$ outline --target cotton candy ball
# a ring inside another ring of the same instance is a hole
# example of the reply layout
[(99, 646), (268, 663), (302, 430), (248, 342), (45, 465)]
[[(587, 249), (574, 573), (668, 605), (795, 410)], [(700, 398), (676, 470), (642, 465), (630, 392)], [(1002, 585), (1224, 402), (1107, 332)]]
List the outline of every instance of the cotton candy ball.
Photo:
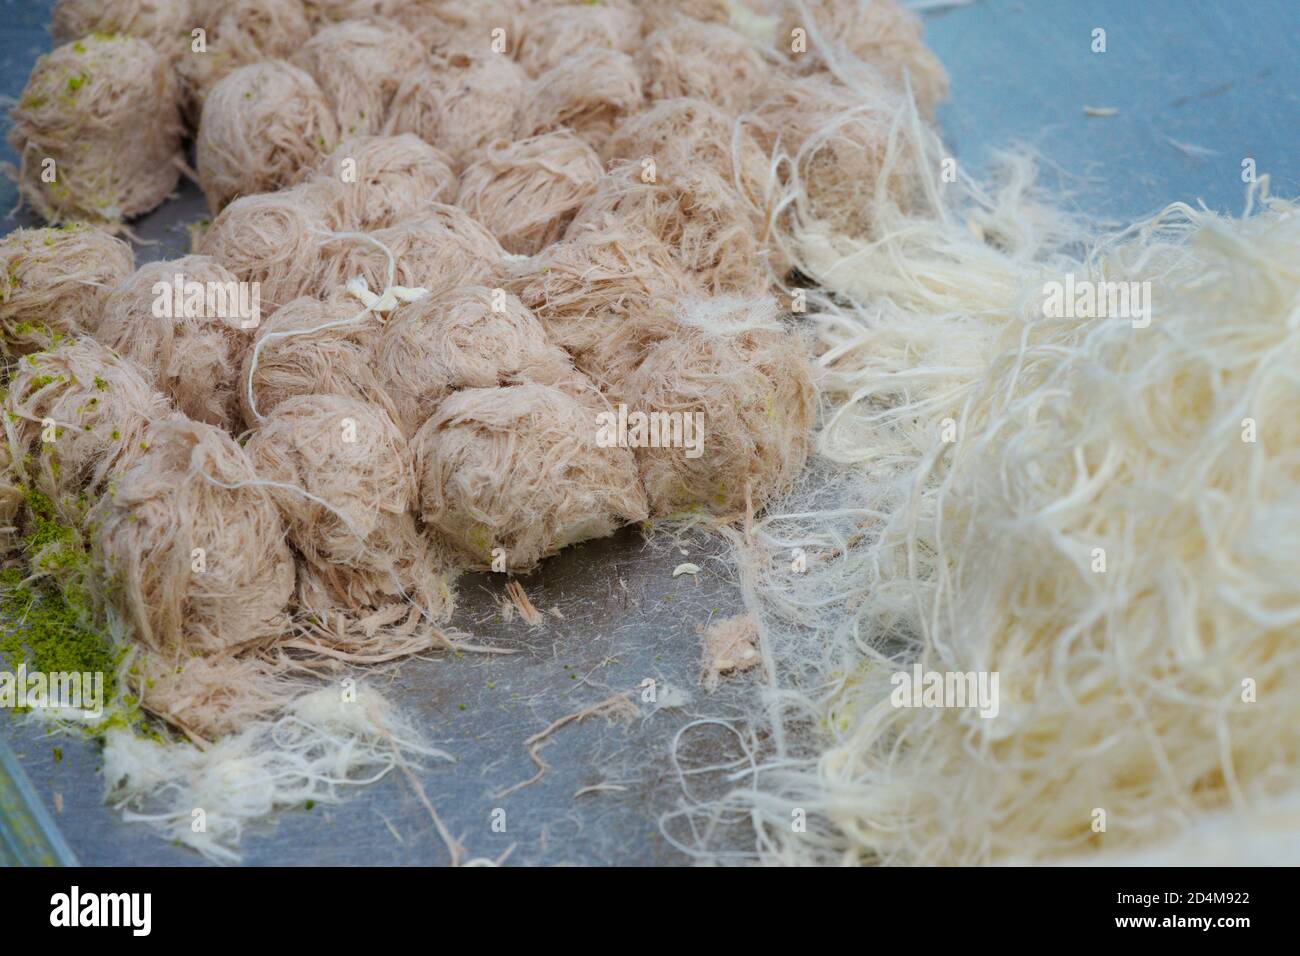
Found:
[(324, 92), (344, 136), (374, 134), (382, 130), (391, 103), (403, 78), (426, 61), (426, 54), (420, 42), (392, 22), (354, 20), (326, 26), (314, 35), (293, 58), (293, 62), (311, 74)]
[(628, 341), (626, 331), (634, 326), (640, 331), (661, 302), (674, 301), (699, 290), (662, 240), (627, 221), (611, 218), (575, 231), (534, 258), (516, 264), (505, 285), (539, 318), (550, 340), (573, 355), (576, 365), (603, 388), (608, 370), (633, 344)]
[(194, 25), (191, 0), (57, 0), (51, 15), (50, 30), (56, 44), (68, 43), (93, 34), (111, 35), (120, 34), (145, 40), (166, 57), (176, 59), (190, 44), (190, 32)]
[(532, 255), (561, 237), (577, 209), (593, 195), (604, 170), (597, 154), (581, 139), (567, 129), (511, 143), (502, 140), (488, 146), (480, 159), (462, 173), (457, 203), (491, 231), (509, 253)]
[[(454, 169), (458, 171), (463, 164), (439, 139), (441, 122), (441, 99), (448, 80), (445, 72), (428, 63), (409, 72), (394, 95), (382, 132), (386, 135), (411, 134), (432, 145), (436, 145), (452, 159)], [(483, 102), (502, 109), (504, 118), (496, 124), (508, 132), (512, 126), (516, 108), (513, 103), (495, 103), (489, 95)]]
[(228, 269), (209, 256), (187, 256), (178, 260), (148, 263), (111, 290), (95, 337), (153, 374), (152, 384), (171, 399), (177, 409), (196, 420), (234, 430), (240, 421), (237, 381), (241, 358), (260, 319), (260, 304)]
[[(671, 338), (681, 331), (673, 313), (673, 302), (653, 302), (644, 310), (627, 315), (622, 322), (615, 326), (591, 348), (575, 358), (575, 365), (586, 374), (611, 401), (621, 400), (626, 377), (640, 365), (652, 347), (665, 338)], [(692, 290), (692, 294), (699, 295), (698, 290)]]
[(458, 169), (473, 161), (486, 144), (513, 133), (520, 104), (525, 99), (528, 79), (522, 68), (504, 55), (486, 51), (478, 52), (454, 51), (433, 64), (408, 70), (394, 97), (384, 128), (388, 134), (409, 132), (440, 148), (450, 156)]
[(618, 51), (597, 49), (578, 54), (543, 73), (531, 85), (517, 125), (520, 135), (527, 136), (567, 127), (585, 139), (599, 152), (614, 129), (623, 118), (638, 109), (642, 102), (641, 81), (632, 58)]
[(414, 521), (415, 484), (411, 454), (404, 437), (384, 410), (338, 394), (293, 397), (277, 405), (248, 441), (246, 449), (261, 478), (306, 491), (307, 495), (280, 486), (271, 490), (286, 520), (290, 539), (310, 566), (312, 585), (324, 591), (325, 605), (359, 611), (410, 598), (439, 620), (450, 611), (450, 590), (430, 559)]
[(597, 417), (603, 405), (550, 386), (528, 383), (509, 387), (462, 390), (447, 399), (413, 438), (421, 514), (426, 524), (444, 535), (473, 567), (490, 568), (497, 548), (508, 570), (523, 571), (569, 544), (611, 534), (621, 526), (645, 519), (646, 503), (631, 453), (626, 448), (597, 445)]
[(363, 136), (346, 140), (320, 165), (318, 174), (341, 184), (342, 207), (339, 215), (345, 227), (350, 229), (373, 230), (395, 225), (430, 202), (454, 202), (458, 188), (458, 181), (447, 155), (412, 134), (393, 136)]
[(703, 99), (732, 114), (738, 114), (750, 106), (756, 97), (770, 86), (770, 70), (752, 43), (745, 37), (726, 26), (681, 20), (678, 24), (658, 30), (647, 37), (636, 58), (646, 96), (652, 100), (688, 97)]
[[(783, 51), (792, 63), (804, 70), (853, 71), (855, 59), (877, 70), (900, 91), (904, 89), (905, 77), (922, 112), (933, 116), (934, 108), (948, 93), (948, 78), (939, 59), (924, 45), (922, 24), (918, 16), (895, 0), (805, 0), (786, 7), (778, 32)], [(792, 49), (791, 36), (796, 29), (803, 30), (806, 41), (802, 52)]]
[(186, 93), (187, 111), (194, 120), (198, 120), (210, 92), (218, 82), (237, 68), (271, 60), (287, 60), (307, 42), (311, 35), (311, 26), (302, 0), (195, 0), (191, 28), (204, 31), (200, 36), (187, 37), (185, 48), (177, 66)]
[(457, 284), (487, 282), (502, 270), (506, 254), (494, 237), (479, 223), (458, 207), (429, 202), (420, 213), (391, 227), (368, 234), (371, 241), (350, 237), (340, 237), (329, 241), (314, 287), (322, 297), (344, 288), (353, 278), (362, 278), (372, 292), (378, 293), (387, 286), (390, 264), (389, 251), (395, 263), (395, 284), (408, 288), (422, 288), (437, 294)]
[(575, 364), (592, 379), (611, 401), (627, 402), (626, 383), (654, 348), (666, 340), (678, 340), (694, 329), (703, 329), (713, 334), (731, 336), (747, 333), (779, 333), (785, 330), (777, 317), (775, 300), (761, 295), (747, 299), (730, 296), (708, 297), (692, 284), (663, 285), (659, 294), (600, 322), (602, 335), (575, 358)]
[(215, 257), (240, 280), (259, 283), (263, 308), (271, 310), (314, 290), (322, 258), (322, 242), (340, 224), (330, 217), (337, 214), (334, 204), (317, 202), (317, 193), (304, 185), (289, 190), (248, 196), (235, 200), (218, 215), (196, 245), (196, 253)]
[(630, 7), (613, 5), (565, 4), (532, 10), (522, 26), (522, 33), (515, 50), (515, 59), (534, 77), (585, 52), (595, 49), (606, 49), (633, 55), (640, 43), (642, 20), (640, 12)]
[[(339, 295), (324, 301), (304, 296), (279, 308), (261, 325), (256, 342), (245, 351), (237, 390), (244, 422), (252, 428), (281, 403), (293, 397), (312, 394), (345, 396), (379, 409), (394, 418), (397, 413), (372, 360), (371, 351), (383, 327), (374, 313), (359, 317), (363, 305), (349, 296)], [(249, 400), (250, 375), (256, 413)]]
[(411, 436), (451, 392), (468, 388), (484, 388), (527, 381), (558, 385), (578, 377), (564, 351), (548, 342), (544, 330), (533, 314), (504, 289), (459, 287), (441, 296), (430, 296), (402, 308), (387, 324), (375, 348), (374, 362), (398, 410), (397, 421), (406, 435)]
[(199, 181), (214, 215), (236, 198), (272, 191), (301, 182), (335, 146), (338, 139), (338, 129), (329, 106), (315, 81), (305, 72), (282, 61), (269, 61), (238, 68), (216, 84), (205, 103), (196, 144), (196, 158)]
[[(815, 406), (807, 351), (797, 337), (770, 327), (777, 316), (773, 300), (723, 300), (687, 304), (679, 314), (682, 332), (651, 345), (642, 361), (617, 388), (617, 400), (626, 403), (630, 415), (681, 414), (681, 441), (645, 442), (635, 450), (652, 513), (662, 516), (698, 510), (725, 516), (743, 514), (751, 501), (755, 509), (792, 488), (806, 461)], [(693, 450), (688, 420), (698, 423)]]
[(703, 100), (688, 97), (662, 100), (651, 107), (624, 120), (606, 144), (604, 158), (615, 161), (636, 161), (646, 168), (646, 159), (652, 160), (655, 177), (670, 177), (706, 166), (735, 187), (758, 209), (772, 205), (772, 183), (771, 164), (766, 152), (748, 124), (740, 123), (721, 109)]
[(765, 228), (760, 215), (737, 190), (706, 166), (649, 182), (640, 163), (615, 164), (598, 186), (596, 195), (579, 211), (568, 232), (596, 228), (608, 219), (625, 220), (632, 227), (650, 233), (666, 245), (698, 285), (713, 293), (748, 294), (764, 289), (768, 282), (763, 243)]
[(94, 339), (84, 337), (65, 341), (51, 350), (26, 356), (12, 372), (4, 402), (8, 433), (16, 457), (32, 456), (35, 486), (56, 502), (85, 491), (93, 495), (103, 488), (110, 472), (139, 457), (150, 423), (171, 413), (167, 400), (151, 386), (146, 372), (134, 362), (118, 355)]
[(66, 228), (17, 229), (0, 239), (0, 275), (8, 278), (0, 283), (0, 324), (5, 352), (23, 352), (50, 344), (51, 334), (72, 335), (93, 331), (99, 322), (108, 288), (134, 271), (134, 257), (130, 245), (104, 230), (80, 225)]
[(119, 229), (124, 221), (152, 210), (175, 190), (183, 159), (178, 91), (170, 63), (146, 41), (129, 37), (95, 35), (66, 44), (39, 59), (13, 112), (9, 141), (20, 158), (19, 193), (49, 223), (83, 219)]
[(118, 473), (108, 492), (90, 513), (89, 525), (94, 531), (94, 558), (103, 575), (100, 594), (131, 627), (136, 640), (150, 648), (175, 652), (208, 653), (268, 643), (285, 633), (288, 624), (287, 607), (294, 586), (294, 565), (281, 516), (244, 450), (220, 429), (176, 416), (155, 423), (148, 433), (148, 449), (127, 469)]
[(891, 129), (901, 106), (900, 98), (877, 80), (850, 88), (823, 75), (789, 79), (774, 95), (757, 108), (757, 128), (772, 148), (779, 142), (793, 154), (800, 209), (831, 231), (856, 236), (870, 235), (876, 196), (880, 193), (896, 204), (907, 205), (918, 178), (905, 160), (886, 170), (886, 159)]

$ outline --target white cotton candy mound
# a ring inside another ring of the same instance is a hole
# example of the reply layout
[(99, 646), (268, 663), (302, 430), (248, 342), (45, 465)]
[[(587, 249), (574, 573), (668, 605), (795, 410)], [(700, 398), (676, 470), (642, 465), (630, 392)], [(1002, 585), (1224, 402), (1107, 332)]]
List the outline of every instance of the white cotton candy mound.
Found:
[[(1271, 796), (1294, 780), (1300, 756), (1300, 704), (1288, 680), (1300, 647), (1300, 583), (1285, 569), (1300, 527), (1300, 383), (1293, 374), (1300, 338), (1293, 316), (1300, 301), (1300, 217), (1293, 206), (1279, 205), (1255, 218), (1233, 222), (1171, 208), (1154, 240), (1108, 250), (1091, 276), (1152, 282), (1156, 316), (1145, 330), (1124, 319), (1044, 321), (1034, 326), (1025, 347), (999, 355), (966, 400), (952, 448), (920, 466), (941, 483), (932, 501), (897, 544), (937, 553), (917, 624), (924, 661), (934, 671), (1000, 671), (1003, 705), (998, 719), (982, 720), (957, 710), (894, 710), (862, 723), (853, 750), (864, 769), (888, 758), (893, 774), (873, 785), (869, 818), (923, 821), (864, 849), (888, 858), (921, 862), (983, 862), (1129, 847), (1176, 832), (1190, 814)], [(1094, 807), (1107, 811), (1106, 833), (1092, 832)]]
[[(1292, 570), (1300, 519), (1300, 382), (1293, 371), (1300, 352), (1300, 210), (1281, 200), (1239, 220), (1175, 206), (1074, 262), (1052, 252), (1070, 229), (1064, 218), (1027, 201), (1023, 166), (1001, 194), (950, 209), (930, 182), (935, 206), (909, 216), (883, 202), (874, 214), (890, 238), (876, 244), (805, 232), (799, 247), (804, 271), (853, 305), (822, 302), (823, 359), (831, 404), (822, 457), (853, 467), (839, 484), (819, 487), (817, 504), (760, 520), (741, 554), (787, 700), (800, 699), (799, 719), (822, 719), (829, 735), (815, 760), (781, 769), (755, 804), (781, 859), (949, 865), (1095, 858), (1176, 843), (1189, 823), (1212, 811), (1244, 812), (1294, 793), (1300, 759), (1300, 701), (1293, 676), (1300, 651), (1300, 584)], [(985, 719), (973, 709), (894, 707), (891, 677), (918, 662), (926, 671), (999, 675), (998, 715)], [(1142, 315), (1057, 318), (1043, 314), (1047, 291), (1069, 272), (1076, 281), (1150, 282), (1150, 326)], [(791, 800), (814, 815), (806, 835), (788, 838)], [(789, 574), (794, 547), (807, 553), (807, 573)]]

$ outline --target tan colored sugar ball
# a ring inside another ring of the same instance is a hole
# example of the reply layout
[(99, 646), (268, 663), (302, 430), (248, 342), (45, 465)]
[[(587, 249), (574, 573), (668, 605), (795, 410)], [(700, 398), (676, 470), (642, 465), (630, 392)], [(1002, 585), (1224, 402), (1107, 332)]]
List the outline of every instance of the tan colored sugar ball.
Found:
[[(238, 68), (266, 61), (289, 60), (311, 36), (311, 26), (303, 0), (194, 0), (192, 19), (182, 54), (176, 64), (185, 92), (187, 114), (197, 123), (208, 96), (217, 83)], [(203, 30), (202, 34), (195, 35), (194, 30)]]
[(374, 349), (374, 363), (397, 409), (397, 421), (408, 438), (434, 413), (440, 403), (454, 391), (531, 381), (559, 385), (578, 378), (565, 351), (549, 343), (545, 331), (534, 315), (505, 289), (469, 286), (455, 288), (442, 295), (430, 296), (401, 308), (388, 322)]
[[(311, 394), (344, 396), (378, 408), (393, 418), (397, 414), (371, 357), (371, 350), (384, 326), (373, 312), (358, 319), (363, 304), (348, 295), (336, 295), (327, 300), (304, 297), (291, 301), (274, 312), (259, 328), (256, 341), (245, 350), (238, 382), (238, 397), (244, 423), (251, 428), (283, 402), (294, 397)], [(252, 396), (257, 409), (250, 402), (250, 376)]]
[(607, 383), (609, 367), (635, 343), (627, 341), (626, 331), (634, 326), (640, 330), (663, 302), (675, 301), (699, 289), (665, 244), (655, 236), (627, 220), (610, 217), (573, 232), (535, 257), (515, 264), (505, 285), (538, 317), (551, 341), (571, 353), (577, 366), (603, 388)]
[(97, 327), (109, 288), (134, 271), (134, 257), (130, 245), (104, 230), (81, 225), (62, 228), (17, 229), (0, 239), (0, 323), (5, 353), (26, 352), (50, 346), (52, 334), (73, 335), (91, 332)]
[(393, 99), (385, 126), (388, 134), (409, 132), (436, 146), (450, 156), (458, 170), (475, 160), (487, 144), (503, 137), (510, 137), (515, 129), (517, 113), (527, 94), (528, 79), (522, 68), (506, 55), (480, 49), (473, 52), (457, 50), (440, 57), (433, 65), (418, 67), (407, 72)]
[(68, 43), (93, 34), (113, 35), (120, 34), (145, 40), (166, 57), (175, 60), (189, 46), (191, 29), (195, 26), (192, 0), (57, 0), (51, 15), (50, 30), (56, 44)]
[[(896, 0), (804, 0), (803, 4), (786, 6), (777, 32), (779, 47), (793, 65), (804, 71), (851, 70), (857, 60), (878, 71), (900, 92), (909, 84), (920, 110), (927, 116), (932, 116), (936, 105), (947, 96), (948, 78), (939, 58), (924, 44), (922, 23), (919, 17)], [(802, 50), (794, 50), (795, 30), (803, 30)]]
[(688, 416), (668, 427), (680, 428), (681, 441), (644, 444), (635, 451), (652, 514), (663, 516), (700, 511), (726, 516), (744, 514), (749, 500), (755, 509), (790, 490), (806, 461), (815, 409), (808, 351), (797, 337), (776, 327), (777, 309), (772, 299), (723, 299), (683, 303), (677, 314), (682, 330), (651, 345), (638, 365), (614, 391), (631, 413)]
[(851, 88), (822, 74), (792, 78), (756, 109), (756, 129), (771, 149), (779, 144), (792, 156), (802, 194), (801, 210), (822, 224), (821, 229), (857, 236), (871, 235), (874, 199), (881, 190), (893, 201), (905, 205), (918, 180), (905, 157), (887, 172), (885, 167), (890, 131), (901, 106), (898, 95), (876, 80)]
[(536, 77), (574, 57), (593, 49), (607, 49), (633, 55), (641, 41), (642, 14), (633, 7), (615, 4), (570, 3), (531, 9), (521, 27), (521, 34), (514, 52), (515, 58), (531, 76)]
[(623, 525), (643, 521), (647, 510), (632, 454), (625, 448), (597, 445), (599, 403), (549, 386), (527, 383), (514, 386), (460, 391), (447, 399), (413, 438), (421, 515), (426, 524), (446, 537), (470, 567), (489, 568), (498, 555), (510, 571), (527, 571), (541, 559), (573, 543), (610, 534)]
[[(398, 87), (386, 117), (383, 131), (385, 135), (410, 134), (436, 146), (452, 159), (453, 167), (457, 172), (463, 164), (440, 141), (441, 109), (441, 93), (447, 77), (439, 78), (439, 71), (431, 64), (426, 64), (407, 74)], [(508, 131), (512, 125), (516, 107), (513, 103), (495, 104), (507, 113), (500, 124)]]
[(19, 361), (9, 379), (4, 408), (15, 457), (32, 456), (27, 468), (29, 482), (56, 502), (83, 492), (93, 495), (103, 489), (111, 472), (138, 458), (150, 423), (171, 413), (167, 400), (152, 387), (145, 370), (90, 337), (65, 340), (48, 351), (28, 355)]
[(641, 80), (633, 60), (627, 54), (612, 50), (594, 49), (579, 54), (552, 67), (532, 82), (516, 127), (520, 136), (529, 136), (567, 127), (586, 140), (599, 153), (610, 135), (624, 117), (636, 111), (642, 103)]
[(646, 96), (654, 101), (684, 97), (702, 99), (733, 115), (745, 110), (771, 86), (770, 69), (749, 39), (726, 26), (689, 21), (682, 21), (655, 31), (646, 38), (635, 59)]
[(655, 176), (669, 178), (706, 167), (735, 188), (757, 209), (766, 209), (773, 204), (775, 188), (771, 161), (750, 124), (738, 121), (717, 106), (697, 98), (683, 97), (662, 100), (623, 121), (605, 146), (605, 158), (613, 162), (630, 161), (640, 163), (644, 171), (651, 160)]
[(341, 208), (340, 219), (348, 229), (372, 230), (393, 226), (432, 202), (447, 203), (455, 200), (459, 186), (449, 156), (410, 133), (391, 136), (364, 136), (347, 139), (320, 165), (318, 175), (329, 178), (340, 185)]
[(224, 208), (201, 237), (195, 248), (196, 253), (214, 257), (241, 280), (259, 283), (263, 309), (272, 310), (315, 290), (323, 256), (322, 243), (341, 224), (337, 221), (338, 207), (334, 202), (320, 202), (320, 194), (305, 184), (292, 189), (243, 197)]
[(96, 337), (119, 353), (131, 359), (152, 376), (152, 384), (170, 399), (177, 409), (193, 419), (237, 431), (241, 420), (237, 390), (240, 363), (261, 319), (260, 297), (212, 257), (188, 256), (177, 260), (149, 263), (115, 285), (108, 295)]
[[(395, 264), (396, 285), (408, 288), (423, 288), (436, 294), (458, 284), (474, 284), (490, 280), (502, 269), (506, 254), (492, 234), (459, 207), (431, 202), (417, 215), (388, 228), (369, 233), (374, 242), (348, 237), (329, 240), (324, 248), (324, 257), (315, 276), (315, 295), (326, 296), (341, 290), (354, 278), (361, 278), (371, 291), (377, 293), (386, 287), (391, 265)], [(392, 253), (392, 263), (385, 249)]]
[(199, 181), (214, 216), (234, 200), (297, 184), (311, 174), (317, 164), (335, 148), (339, 133), (331, 108), (314, 80), (305, 72), (283, 61), (268, 61), (238, 68), (215, 84), (204, 106), (195, 148)]
[(94, 529), (94, 556), (103, 575), (102, 597), (129, 625), (137, 642), (157, 650), (187, 653), (211, 653), (269, 643), (288, 631), (287, 607), (294, 586), (294, 565), (281, 516), (244, 450), (221, 429), (176, 416), (154, 423), (147, 435), (148, 450), (117, 475), (106, 494), (90, 513), (89, 526)]
[(313, 586), (322, 589), (325, 606), (359, 612), (396, 602), (414, 601), (438, 621), (451, 611), (450, 590), (417, 530), (412, 510), (416, 498), (412, 458), (405, 439), (385, 411), (355, 399), (336, 395), (309, 395), (290, 398), (278, 404), (249, 438), (246, 449), (260, 477), (305, 491), (307, 495), (281, 487), (270, 490), (285, 517), (290, 539), (310, 567)]
[(597, 228), (609, 220), (625, 220), (629, 226), (653, 235), (666, 245), (696, 283), (714, 294), (752, 294), (765, 288), (769, 281), (764, 243), (764, 226), (757, 212), (737, 190), (706, 166), (648, 182), (640, 163), (626, 163), (614, 166), (597, 187), (596, 195), (578, 212), (568, 232)]
[(457, 203), (486, 227), (509, 253), (533, 255), (561, 237), (577, 210), (594, 194), (604, 169), (598, 156), (581, 138), (566, 129), (515, 142), (501, 141), (488, 145), (480, 158), (462, 173)]
[(62, 45), (38, 60), (11, 115), (10, 143), (19, 157), (18, 189), (21, 195), (47, 222), (88, 221), (119, 230), (126, 221), (154, 209), (176, 189), (183, 158), (179, 92), (171, 64), (146, 41), (132, 37), (93, 35)]
[(352, 20), (322, 27), (294, 56), (292, 61), (313, 76), (334, 112), (342, 135), (346, 137), (379, 133), (383, 129), (390, 106), (402, 80), (426, 60), (427, 54), (419, 41), (395, 23), (381, 20)]

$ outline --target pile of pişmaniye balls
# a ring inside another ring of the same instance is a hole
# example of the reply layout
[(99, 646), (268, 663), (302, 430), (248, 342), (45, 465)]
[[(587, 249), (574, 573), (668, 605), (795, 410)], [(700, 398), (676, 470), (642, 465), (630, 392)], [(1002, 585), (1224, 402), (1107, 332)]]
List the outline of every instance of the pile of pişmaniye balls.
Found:
[[(840, 233), (870, 234), (866, 198), (876, 190), (889, 122), (907, 89), (926, 115), (947, 86), (913, 16), (889, 2), (395, 0), (60, 0), (54, 15), (55, 50), (39, 60), (11, 116), (20, 194), (51, 226), (16, 230), (0, 243), (7, 276), (0, 304), (7, 367), (0, 509), (11, 578), (83, 603), (96, 628), (130, 638), (126, 683), (147, 710), (207, 740), (275, 709), (285, 676), (336, 662), (367, 663), (446, 645), (454, 576), (464, 568), (523, 571), (565, 546), (654, 518), (697, 516), (732, 521), (789, 490), (804, 466), (815, 409), (809, 352), (790, 307), (788, 238), (796, 212)], [(195, 170), (212, 218), (193, 227), (193, 255), (136, 268), (127, 225), (175, 193), (192, 138)]]

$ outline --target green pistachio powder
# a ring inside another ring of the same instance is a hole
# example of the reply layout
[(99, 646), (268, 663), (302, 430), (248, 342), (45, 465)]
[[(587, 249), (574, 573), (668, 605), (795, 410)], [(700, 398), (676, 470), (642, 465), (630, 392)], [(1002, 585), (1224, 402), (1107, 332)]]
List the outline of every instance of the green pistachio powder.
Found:
[[(0, 570), (0, 669), (12, 671), (25, 664), (28, 671), (104, 674), (105, 720), (85, 727), (95, 737), (111, 727), (132, 726), (156, 738), (157, 730), (149, 726), (137, 698), (122, 691), (117, 676), (129, 648), (117, 644), (101, 626), (86, 588), (90, 562), (85, 536), (78, 527), (64, 523), (51, 499), (37, 490), (28, 490), (23, 507), (21, 544), (14, 559)], [(79, 513), (84, 513), (90, 503), (84, 494), (66, 504)], [(54, 381), (54, 377), (36, 377), (32, 383), (37, 388)], [(107, 391), (108, 383), (96, 377), (96, 390)], [(52, 343), (62, 338), (50, 330), (45, 330)], [(39, 355), (30, 355), (24, 361), (39, 365)]]

